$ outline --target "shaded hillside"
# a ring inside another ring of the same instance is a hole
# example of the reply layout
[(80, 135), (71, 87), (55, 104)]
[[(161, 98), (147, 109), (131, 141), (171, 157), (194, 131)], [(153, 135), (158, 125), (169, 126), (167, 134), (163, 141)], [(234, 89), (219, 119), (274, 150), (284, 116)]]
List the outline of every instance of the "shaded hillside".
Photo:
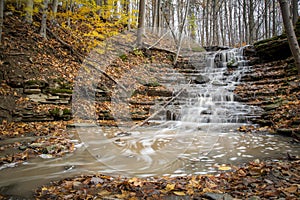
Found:
[[(291, 56), (291, 53), (286, 35), (284, 32), (282, 35), (276, 36), (269, 39), (259, 41), (253, 44), (257, 52), (257, 54), (263, 62), (267, 62), (271, 61), (282, 60), (286, 59)], [(298, 39), (298, 42), (300, 42), (300, 20), (298, 20), (298, 21), (295, 28), (295, 32)]]
[[(283, 134), (289, 136), (293, 136), (299, 139), (300, 133), (300, 81), (298, 76), (297, 78), (297, 70), (288, 45), (288, 42), (285, 35), (283, 35), (265, 40), (260, 41), (254, 44), (259, 59), (259, 63), (254, 65), (248, 73), (242, 79), (243, 83), (236, 88), (235, 92), (240, 96), (240, 100), (247, 102), (252, 105), (257, 105), (264, 109), (264, 114), (260, 117), (252, 120), (253, 122), (259, 124), (261, 127), (257, 130)], [(300, 37), (300, 21), (297, 22), (296, 32), (299, 39)], [(241, 131), (247, 131), (247, 128), (243, 127), (242, 126)]]

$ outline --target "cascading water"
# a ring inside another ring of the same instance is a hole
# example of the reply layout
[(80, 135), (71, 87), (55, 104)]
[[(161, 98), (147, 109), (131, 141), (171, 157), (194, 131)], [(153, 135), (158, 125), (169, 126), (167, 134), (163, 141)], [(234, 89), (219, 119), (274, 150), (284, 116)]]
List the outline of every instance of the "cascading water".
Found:
[[(199, 69), (199, 76), (207, 81), (204, 84), (194, 85), (188, 89), (189, 93), (188, 100), (190, 103), (192, 98), (193, 105), (188, 103), (182, 106), (181, 117), (180, 121), (187, 122), (192, 122), (200, 124), (207, 123), (213, 124), (218, 123), (218, 124), (237, 123), (249, 123), (249, 118), (257, 114), (258, 108), (242, 104), (236, 101), (233, 91), (235, 87), (239, 82), (244, 72), (248, 70), (247, 63), (242, 54), (243, 51), (239, 49), (232, 49), (223, 51), (210, 53), (207, 54), (207, 62), (206, 67)], [(237, 68), (228, 72), (227, 66)]]

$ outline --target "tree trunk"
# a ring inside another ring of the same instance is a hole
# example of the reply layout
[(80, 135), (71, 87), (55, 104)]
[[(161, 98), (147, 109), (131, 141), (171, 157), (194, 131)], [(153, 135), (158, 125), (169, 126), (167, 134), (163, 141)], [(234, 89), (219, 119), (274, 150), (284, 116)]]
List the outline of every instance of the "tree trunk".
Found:
[(216, 0), (213, 0), (212, 5), (212, 15), (213, 13), (212, 22), (212, 27), (213, 25), (212, 32), (212, 36), (213, 34), (212, 39), (213, 37), (212, 41), (212, 45), (218, 45), (217, 36), (217, 17), (216, 4), (217, 4)]
[(34, 3), (33, 0), (27, 0), (26, 2), (26, 6), (25, 11), (26, 9), (25, 21), (30, 24), (33, 22), (32, 13), (33, 15), (33, 7)]
[(289, 5), (287, 0), (279, 0), (281, 10), (282, 14), (283, 21), (287, 36), (290, 48), (295, 61), (295, 64), (298, 69), (298, 75), (300, 78), (300, 51), (299, 46), (296, 35), (293, 28), (292, 22), (290, 18), (290, 14)]
[(272, 22), (273, 20), (272, 25), (272, 33), (273, 37), (277, 35), (277, 33), (276, 26), (277, 28), (276, 19), (276, 1), (274, 0), (273, 3), (272, 8), (273, 6), (273, 9)]
[(249, 43), (249, 38), (248, 40), (249, 36), (248, 38), (249, 34), (248, 30), (248, 26), (247, 23), (248, 25), (247, 16), (247, 0), (243, 0), (243, 13), (244, 29), (244, 35), (245, 41), (248, 45)]
[(4, 0), (0, 0), (0, 44), (2, 44), (2, 38), (3, 24), (3, 20), (4, 6)]
[(250, 44), (253, 43), (254, 39), (255, 28), (254, 17), (254, 4), (253, 0), (249, 0), (249, 16), (248, 14), (249, 22), (249, 42)]
[(265, 6), (264, 15), (265, 31), (265, 37), (263, 38), (269, 38), (269, 27), (268, 12), (269, 14), (268, 8), (269, 0), (265, 0), (264, 5), (265, 5), (264, 8)]
[(139, 7), (138, 25), (137, 38), (137, 46), (138, 48), (142, 47), (142, 36), (144, 33), (145, 14), (145, 0), (140, 0)]
[(297, 23), (299, 15), (298, 12), (298, 0), (292, 0), (292, 8), (293, 14), (292, 12), (293, 20), (293, 25), (295, 25)]
[(176, 54), (173, 64), (175, 65), (177, 63), (177, 59), (178, 59), (181, 48), (183, 36), (183, 34), (186, 22), (189, 10), (190, 4), (190, 0), (187, 0), (186, 9), (185, 7), (185, 12), (181, 28), (179, 34), (179, 38)]
[(132, 0), (127, 0), (126, 3), (125, 7), (126, 5), (126, 12), (128, 17), (128, 21), (127, 28), (129, 30), (131, 30), (131, 24), (132, 18), (131, 20), (132, 15), (131, 17), (132, 14), (131, 1)]
[(210, 8), (209, 3), (210, 5), (210, 0), (206, 0), (206, 9), (205, 7), (206, 11), (205, 24), (206, 31), (205, 36), (206, 34), (206, 46), (209, 46), (210, 44), (209, 29), (209, 15), (210, 11), (209, 6)]
[(46, 34), (47, 30), (47, 23), (46, 25), (47, 19), (47, 12), (48, 4), (48, 0), (44, 0), (42, 7), (42, 13), (43, 11), (42, 16), (41, 27), (40, 32), (41, 36), (45, 38), (46, 40), (47, 38)]
[(55, 21), (57, 12), (58, 4), (58, 0), (53, 0), (52, 7), (52, 19), (51, 19), (53, 23)]

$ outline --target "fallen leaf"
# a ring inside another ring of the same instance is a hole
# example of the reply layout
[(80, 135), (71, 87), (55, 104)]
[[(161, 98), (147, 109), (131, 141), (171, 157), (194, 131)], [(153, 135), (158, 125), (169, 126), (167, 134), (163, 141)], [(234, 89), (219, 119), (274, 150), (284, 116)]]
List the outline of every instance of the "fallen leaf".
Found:
[(165, 189), (168, 193), (169, 191), (174, 190), (175, 186), (175, 184), (167, 184), (166, 188)]
[(231, 167), (229, 166), (220, 166), (218, 169), (222, 171), (226, 171), (231, 170)]
[(298, 187), (297, 185), (294, 185), (290, 187), (284, 189), (285, 192), (291, 193), (295, 193), (297, 191)]
[(174, 191), (173, 193), (176, 195), (181, 196), (185, 196), (186, 195), (185, 192), (179, 191)]

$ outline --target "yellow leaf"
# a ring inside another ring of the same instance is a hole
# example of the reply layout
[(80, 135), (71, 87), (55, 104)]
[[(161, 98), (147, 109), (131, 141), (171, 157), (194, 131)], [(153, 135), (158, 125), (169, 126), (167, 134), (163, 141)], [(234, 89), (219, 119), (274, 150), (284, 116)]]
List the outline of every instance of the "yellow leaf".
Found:
[(174, 191), (173, 193), (176, 195), (181, 196), (185, 196), (186, 195), (185, 192), (179, 191)]
[(169, 191), (174, 190), (175, 186), (175, 184), (167, 184), (166, 189), (164, 190)]

